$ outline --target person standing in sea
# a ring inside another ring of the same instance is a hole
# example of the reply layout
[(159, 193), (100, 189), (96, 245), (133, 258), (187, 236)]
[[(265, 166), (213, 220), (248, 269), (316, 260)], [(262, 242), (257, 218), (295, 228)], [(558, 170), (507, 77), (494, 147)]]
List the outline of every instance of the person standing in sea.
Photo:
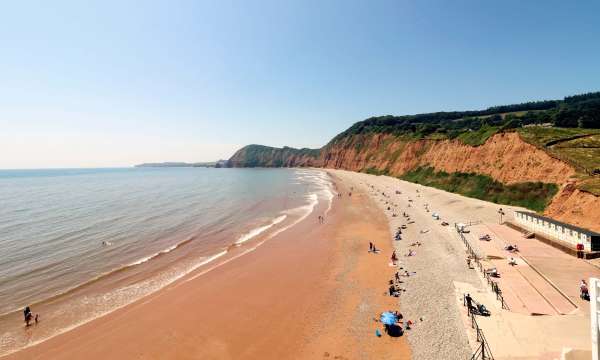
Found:
[(24, 310), (24, 320), (26, 324), (26, 326), (30, 326), (30, 323), (33, 316), (32, 314), (29, 306), (26, 306)]

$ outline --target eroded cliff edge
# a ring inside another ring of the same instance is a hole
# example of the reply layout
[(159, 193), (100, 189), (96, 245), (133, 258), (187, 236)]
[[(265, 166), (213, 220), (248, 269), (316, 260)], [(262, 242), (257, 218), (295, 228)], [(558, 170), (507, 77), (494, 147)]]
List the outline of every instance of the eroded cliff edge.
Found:
[(229, 161), (229, 165), (235, 167), (323, 167), (384, 174), (399, 177), (417, 168), (428, 167), (449, 173), (472, 173), (486, 175), (504, 184), (531, 182), (551, 183), (558, 185), (558, 191), (544, 211), (547, 216), (600, 232), (600, 197), (577, 188), (577, 172), (574, 166), (523, 140), (517, 131), (496, 133), (479, 146), (472, 146), (456, 139), (415, 139), (408, 136), (398, 136), (380, 133), (370, 134), (360, 134), (338, 137), (321, 149), (274, 148), (265, 146), (249, 145), (236, 152)]

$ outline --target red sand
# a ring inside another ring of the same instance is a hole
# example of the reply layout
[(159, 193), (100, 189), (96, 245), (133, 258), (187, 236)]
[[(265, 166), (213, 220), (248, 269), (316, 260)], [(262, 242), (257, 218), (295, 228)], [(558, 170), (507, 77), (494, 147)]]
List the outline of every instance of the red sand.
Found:
[[(381, 311), (397, 309), (397, 301), (385, 295), (388, 280), (392, 277), (393, 269), (387, 265), (391, 248), (388, 226), (384, 216), (366, 195), (355, 193), (348, 198), (347, 191), (342, 199), (336, 198), (324, 225), (318, 225), (316, 215), (324, 210), (322, 203), (315, 214), (291, 229), (280, 234), (252, 252), (188, 281), (184, 279), (148, 297), (45, 342), (10, 355), (4, 359), (129, 359), (133, 358), (156, 359), (244, 359), (321, 358), (344, 359), (362, 358), (385, 359), (409, 359), (410, 353), (405, 338), (375, 337), (375, 331), (380, 325), (373, 320)], [(368, 241), (373, 241), (382, 251), (380, 255), (368, 254)], [(345, 186), (338, 182), (340, 189), (345, 190)]]

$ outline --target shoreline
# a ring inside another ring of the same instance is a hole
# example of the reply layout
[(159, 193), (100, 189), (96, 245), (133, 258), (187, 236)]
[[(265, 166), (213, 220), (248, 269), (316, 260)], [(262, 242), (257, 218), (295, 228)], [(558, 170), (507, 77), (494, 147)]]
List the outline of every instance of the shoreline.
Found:
[[(371, 256), (367, 253), (369, 237), (376, 233), (380, 243), (391, 249), (387, 224), (381, 214), (366, 197), (356, 196), (349, 201), (335, 198), (330, 209), (321, 201), (311, 214), (284, 232), (276, 234), (262, 246), (248, 251), (244, 256), (237, 255), (235, 261), (225, 259), (212, 269), (200, 269), (156, 292), (110, 313), (43, 342), (8, 355), (2, 359), (73, 358), (128, 358), (133, 357), (156, 358), (278, 358), (285, 357), (312, 358), (335, 354), (341, 358), (355, 358), (354, 354), (380, 353), (382, 358), (408, 358), (409, 352), (404, 339), (378, 338), (374, 335), (375, 324), (371, 319), (392, 305), (382, 293), (392, 270), (387, 274), (372, 272), (350, 287), (339, 278), (351, 273), (360, 274), (359, 268), (372, 267), (371, 262), (381, 263), (379, 269), (387, 269), (387, 255)], [(344, 246), (349, 233), (345, 230), (348, 217), (358, 221), (361, 232), (359, 248)], [(355, 304), (371, 303), (369, 312), (361, 314), (362, 320), (356, 321)], [(329, 214), (324, 225), (316, 225), (316, 216), (328, 210)], [(359, 334), (347, 334), (348, 327), (331, 326), (332, 324), (351, 324)], [(364, 220), (366, 213), (371, 220), (379, 219), (375, 227)], [(357, 289), (362, 290), (362, 297), (354, 296)]]
[[(176, 245), (167, 244), (160, 250), (139, 248), (142, 255), (133, 256), (134, 260), (128, 260), (120, 264), (116, 261), (117, 267), (88, 279), (84, 278), (76, 285), (46, 297), (42, 294), (38, 294), (42, 299), (27, 303), (42, 319), (38, 327), (22, 329), (22, 312), (19, 308), (0, 316), (0, 357), (10, 354), (46, 341), (126, 306), (154, 293), (190, 275), (217, 267), (224, 262), (229, 262), (232, 257), (236, 258), (254, 249), (278, 234), (294, 226), (311, 214), (318, 202), (328, 202), (330, 189), (328, 175), (322, 171), (295, 175), (296, 171), (290, 177), (302, 176), (306, 178), (307, 188), (303, 189), (306, 194), (293, 199), (286, 193), (286, 200), (282, 207), (273, 206), (274, 201), (270, 198), (252, 207), (245, 206), (246, 211), (251, 211), (258, 206), (262, 212), (258, 215), (240, 216), (239, 226), (227, 224), (228, 229), (221, 232), (215, 230), (219, 227), (212, 225), (206, 233), (196, 232), (182, 237), (179, 228), (163, 236), (168, 239), (176, 239)], [(111, 245), (101, 248), (114, 251)], [(264, 211), (266, 209), (273, 210), (272, 214)]]

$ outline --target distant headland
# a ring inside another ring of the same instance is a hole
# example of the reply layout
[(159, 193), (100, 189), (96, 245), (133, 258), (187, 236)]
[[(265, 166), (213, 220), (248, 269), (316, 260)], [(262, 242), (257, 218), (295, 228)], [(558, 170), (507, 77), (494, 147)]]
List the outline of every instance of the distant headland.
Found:
[(179, 162), (171, 162), (149, 163), (144, 163), (135, 165), (134, 167), (214, 167), (216, 168), (227, 167), (228, 160), (219, 160), (212, 162), (197, 162), (193, 163)]

